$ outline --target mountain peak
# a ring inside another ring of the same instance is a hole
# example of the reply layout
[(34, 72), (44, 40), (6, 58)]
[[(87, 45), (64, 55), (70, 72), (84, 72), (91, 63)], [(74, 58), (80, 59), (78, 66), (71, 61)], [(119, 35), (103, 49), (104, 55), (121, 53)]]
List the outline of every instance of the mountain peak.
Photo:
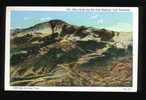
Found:
[(54, 20), (50, 20), (49, 23), (53, 24), (54, 22), (54, 24), (59, 23), (67, 23), (65, 21), (58, 19), (52, 19)]

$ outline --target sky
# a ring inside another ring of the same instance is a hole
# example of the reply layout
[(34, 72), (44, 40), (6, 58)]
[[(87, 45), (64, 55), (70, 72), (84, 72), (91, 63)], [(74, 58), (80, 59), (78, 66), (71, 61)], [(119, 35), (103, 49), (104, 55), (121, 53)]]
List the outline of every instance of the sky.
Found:
[(130, 12), (78, 12), (60, 11), (12, 11), (11, 14), (11, 29), (20, 28), (26, 28), (34, 25), (38, 23), (45, 22), (54, 19), (59, 19), (67, 22), (74, 25), (80, 25), (78, 26), (84, 25), (89, 27), (104, 28), (116, 31), (129, 32), (133, 31), (132, 30), (132, 13)]

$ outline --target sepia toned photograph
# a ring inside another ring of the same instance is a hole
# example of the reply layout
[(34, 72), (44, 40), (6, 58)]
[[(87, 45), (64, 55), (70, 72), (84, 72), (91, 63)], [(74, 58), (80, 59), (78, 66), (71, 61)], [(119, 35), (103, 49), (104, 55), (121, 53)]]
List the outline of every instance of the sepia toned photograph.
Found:
[(46, 91), (105, 91), (116, 92), (120, 91), (125, 92), (137, 92), (137, 72), (138, 64), (137, 66), (138, 54), (138, 8), (134, 7), (7, 7), (6, 12), (6, 21), (5, 56), (5, 90), (23, 90)]

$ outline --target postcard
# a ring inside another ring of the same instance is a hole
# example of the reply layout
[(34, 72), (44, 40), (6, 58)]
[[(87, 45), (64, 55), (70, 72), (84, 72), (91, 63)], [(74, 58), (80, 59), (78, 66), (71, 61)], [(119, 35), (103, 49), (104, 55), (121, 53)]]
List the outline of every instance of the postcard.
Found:
[(54, 6), (49, 7), (43, 6), (7, 6), (6, 11), (6, 21), (5, 44), (5, 90), (8, 91), (65, 91), (100, 92), (137, 92), (138, 70), (138, 7), (74, 7), (68, 6), (64, 7)]

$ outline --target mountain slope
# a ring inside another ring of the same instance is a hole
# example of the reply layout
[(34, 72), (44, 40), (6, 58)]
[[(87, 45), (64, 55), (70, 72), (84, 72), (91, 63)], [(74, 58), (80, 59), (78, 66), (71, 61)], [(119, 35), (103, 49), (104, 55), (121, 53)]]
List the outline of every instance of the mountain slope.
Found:
[[(104, 29), (98, 29), (90, 27), (72, 25), (68, 23), (61, 20), (55, 19), (56, 20), (51, 20), (47, 22), (41, 23), (25, 29), (21, 29), (18, 31), (13, 31), (11, 41), (11, 70), (13, 74), (12, 73), (11, 81), (14, 82), (19, 80), (18, 76), (21, 77), (21, 75), (16, 73), (14, 75), (13, 69), (18, 69), (21, 73), (25, 72), (27, 73), (21, 74), (24, 79), (28, 77), (24, 75), (24, 74), (29, 73), (29, 70), (33, 75), (37, 75), (36, 70), (41, 74), (45, 73), (49, 73), (47, 75), (51, 72), (61, 68), (62, 72), (61, 74), (60, 70), (58, 71), (61, 75), (65, 72), (64, 67), (63, 68), (59, 66), (67, 66), (73, 65), (74, 66), (76, 70), (87, 69), (97, 68), (98, 69), (107, 69), (105, 70), (112, 68), (112, 64), (119, 59), (131, 59), (132, 50), (130, 47), (131, 45), (131, 35), (129, 35), (126, 39), (128, 40), (124, 41), (125, 36), (122, 36), (125, 34)], [(129, 40), (130, 42), (125, 42)], [(75, 71), (74, 75), (77, 72)], [(119, 39), (121, 40), (123, 41), (119, 41)], [(78, 82), (76, 85), (79, 84)], [(76, 68), (77, 65), (78, 68)], [(31, 77), (33, 76), (28, 76)]]

